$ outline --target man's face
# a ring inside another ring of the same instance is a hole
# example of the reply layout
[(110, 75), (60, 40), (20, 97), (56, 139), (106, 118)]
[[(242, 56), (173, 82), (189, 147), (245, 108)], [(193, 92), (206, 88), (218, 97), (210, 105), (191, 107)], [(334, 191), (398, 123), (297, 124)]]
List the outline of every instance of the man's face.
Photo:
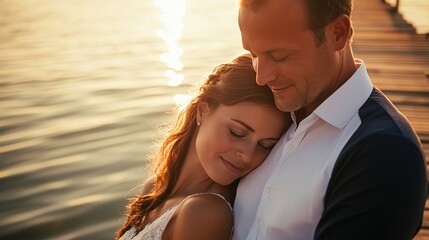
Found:
[(254, 67), (257, 73), (257, 84), (262, 85), (268, 84), (274, 94), (277, 107), (283, 111), (290, 112), (302, 109), (306, 112), (311, 112), (331, 94), (339, 67), (335, 52), (329, 43), (330, 39), (317, 45), (313, 31), (308, 28), (305, 4), (302, 0), (270, 0), (260, 6), (256, 11), (246, 8), (240, 8), (239, 17), (239, 24), (242, 37), (243, 47), (252, 54)]

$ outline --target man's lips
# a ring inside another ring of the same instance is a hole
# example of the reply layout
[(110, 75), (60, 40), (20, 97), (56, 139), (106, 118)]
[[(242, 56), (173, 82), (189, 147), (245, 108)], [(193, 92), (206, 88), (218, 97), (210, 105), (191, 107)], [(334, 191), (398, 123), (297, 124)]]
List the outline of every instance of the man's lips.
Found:
[(270, 87), (272, 91), (274, 94), (283, 92), (284, 91), (290, 87), (290, 85), (283, 87)]
[(245, 169), (241, 167), (236, 165), (236, 164), (230, 162), (221, 157), (221, 160), (224, 165), (229, 169), (234, 172), (241, 172)]

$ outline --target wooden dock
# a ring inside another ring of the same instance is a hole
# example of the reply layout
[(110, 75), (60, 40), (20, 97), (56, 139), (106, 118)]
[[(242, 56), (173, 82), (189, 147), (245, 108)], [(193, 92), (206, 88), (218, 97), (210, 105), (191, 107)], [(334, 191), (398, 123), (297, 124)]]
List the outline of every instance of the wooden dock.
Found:
[[(380, 0), (354, 0), (354, 11), (352, 17), (355, 32), (353, 46), (355, 57), (363, 59), (365, 62), (372, 80), (394, 103), (411, 122), (421, 140), (425, 152), (427, 165), (429, 160), (429, 42), (426, 35), (417, 35), (414, 27), (408, 23), (389, 5)], [(420, 231), (414, 240), (429, 240), (429, 203), (427, 200), (424, 216), (424, 222)]]

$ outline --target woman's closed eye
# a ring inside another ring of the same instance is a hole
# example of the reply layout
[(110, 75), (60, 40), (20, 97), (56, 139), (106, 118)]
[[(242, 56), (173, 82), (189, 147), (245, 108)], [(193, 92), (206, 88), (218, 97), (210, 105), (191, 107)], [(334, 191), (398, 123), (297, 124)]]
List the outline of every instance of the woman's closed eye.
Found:
[(277, 142), (278, 141), (270, 141), (268, 142), (259, 142), (258, 145), (264, 149), (269, 150), (270, 150), (274, 147)]
[(236, 130), (230, 129), (229, 130), (231, 135), (234, 137), (239, 139), (245, 137), (245, 134)]

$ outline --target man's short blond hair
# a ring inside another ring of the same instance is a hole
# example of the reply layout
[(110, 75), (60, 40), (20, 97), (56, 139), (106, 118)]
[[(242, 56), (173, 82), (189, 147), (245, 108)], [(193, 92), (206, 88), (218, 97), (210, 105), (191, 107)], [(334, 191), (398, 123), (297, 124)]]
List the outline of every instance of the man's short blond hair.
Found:
[[(351, 18), (352, 6), (353, 0), (301, 0), (305, 4), (305, 8), (307, 11), (309, 29), (314, 32), (317, 43), (321, 43), (325, 41), (324, 30), (325, 26), (337, 17), (343, 14)], [(255, 11), (264, 4), (271, 0), (239, 0), (239, 6), (242, 8), (246, 8)], [(351, 29), (350, 38), (351, 40), (353, 33), (353, 29)]]

